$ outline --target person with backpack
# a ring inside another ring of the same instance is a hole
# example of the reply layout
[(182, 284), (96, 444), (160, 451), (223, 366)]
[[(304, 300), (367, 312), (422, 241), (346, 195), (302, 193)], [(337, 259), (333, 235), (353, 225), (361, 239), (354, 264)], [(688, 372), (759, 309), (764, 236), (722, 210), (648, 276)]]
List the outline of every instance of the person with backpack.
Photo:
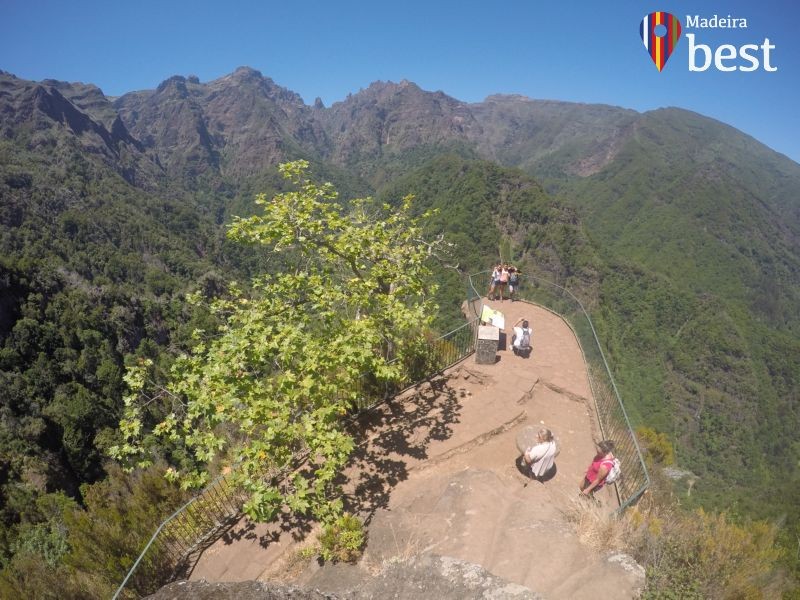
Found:
[(515, 355), (526, 357), (529, 355), (532, 349), (532, 331), (529, 326), (529, 322), (523, 317), (516, 322), (513, 328), (512, 345), (512, 349)]
[(616, 468), (617, 472), (619, 471), (618, 462), (614, 455), (615, 443), (610, 440), (604, 440), (596, 444), (598, 451), (586, 472), (584, 479), (580, 487), (580, 495), (593, 497), (594, 493), (605, 485), (612, 471)]

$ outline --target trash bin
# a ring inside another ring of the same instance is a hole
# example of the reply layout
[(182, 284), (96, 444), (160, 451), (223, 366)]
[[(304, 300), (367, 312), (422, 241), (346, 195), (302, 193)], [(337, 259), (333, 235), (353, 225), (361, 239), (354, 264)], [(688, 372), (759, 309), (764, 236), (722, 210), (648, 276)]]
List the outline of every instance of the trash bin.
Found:
[(500, 331), (498, 327), (487, 325), (483, 325), (479, 327), (476, 348), (476, 364), (495, 364), (496, 360), (500, 337)]

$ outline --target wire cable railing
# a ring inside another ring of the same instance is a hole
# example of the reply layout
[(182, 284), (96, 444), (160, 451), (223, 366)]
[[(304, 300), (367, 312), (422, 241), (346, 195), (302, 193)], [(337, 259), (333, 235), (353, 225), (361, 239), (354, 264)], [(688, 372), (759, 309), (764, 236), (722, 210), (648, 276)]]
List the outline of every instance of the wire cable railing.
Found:
[[(152, 593), (170, 581), (218, 537), (241, 517), (246, 494), (236, 486), (232, 472), (226, 472), (216, 478), (194, 497), (178, 509), (159, 526), (129, 571), (113, 598), (136, 598)], [(615, 440), (617, 455), (623, 463), (623, 476), (615, 485), (621, 510), (634, 503), (651, 484), (640, 450), (590, 318), (580, 302), (569, 290), (539, 277), (525, 275), (518, 295), (520, 299), (539, 305), (561, 316), (571, 326), (581, 347), (587, 366), (600, 430), (604, 438)], [(476, 288), (474, 279), (488, 275), (489, 271), (468, 276), (465, 312), (471, 320), (447, 334), (425, 341), (426, 351), (404, 365), (405, 378), (399, 382), (384, 382), (368, 375), (362, 376), (356, 414), (370, 409), (459, 362), (474, 352), (483, 298)]]
[[(636, 501), (650, 487), (650, 478), (640, 448), (591, 319), (581, 302), (566, 288), (537, 276), (522, 275), (515, 298), (541, 306), (562, 317), (571, 327), (581, 347), (586, 364), (598, 423), (603, 439), (613, 440), (615, 444), (615, 456), (620, 459), (623, 476), (614, 484), (621, 512)], [(469, 276), (467, 299), (471, 310), (480, 310), (481, 295), (475, 287), (476, 279), (484, 278), (487, 283), (491, 271), (484, 271)]]
[[(230, 470), (220, 475), (165, 520), (156, 530), (129, 570), (124, 580), (112, 598), (138, 598), (155, 592), (181, 572), (211, 543), (240, 519), (247, 494), (235, 484), (233, 474)], [(424, 351), (404, 365), (406, 376), (399, 382), (380, 381), (368, 375), (362, 376), (359, 391), (360, 400), (356, 403), (356, 414), (368, 410), (441, 372), (474, 353), (477, 334), (477, 318), (443, 335), (424, 340)], [(302, 454), (296, 456), (295, 463), (302, 458)]]

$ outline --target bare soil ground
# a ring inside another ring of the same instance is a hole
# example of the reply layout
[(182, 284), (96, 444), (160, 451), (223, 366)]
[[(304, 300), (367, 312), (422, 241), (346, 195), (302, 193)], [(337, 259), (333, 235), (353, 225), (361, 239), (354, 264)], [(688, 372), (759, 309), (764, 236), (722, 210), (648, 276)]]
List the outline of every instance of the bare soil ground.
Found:
[[(200, 556), (190, 578), (218, 581), (275, 580), (341, 594), (357, 588), (366, 576), (378, 574), (388, 564), (427, 554), (453, 557), (482, 566), (494, 576), (526, 587), (548, 598), (632, 598), (642, 583), (640, 576), (583, 546), (562, 513), (577, 497), (578, 485), (594, 453), (597, 430), (586, 367), (574, 334), (561, 318), (540, 307), (523, 302), (490, 302), (491, 306), (504, 312), (509, 346), (511, 327), (521, 316), (529, 320), (533, 329), (533, 351), (529, 359), (513, 355), (502, 336), (496, 364), (479, 366), (472, 357), (362, 417), (364, 434), (346, 474), (345, 489), (350, 510), (366, 519), (369, 539), (363, 558), (357, 566), (320, 566), (316, 560), (300, 560), (297, 550), (313, 541), (313, 525), (295, 520), (278, 525), (254, 524), (244, 519)], [(556, 474), (543, 484), (527, 478), (518, 468), (515, 438), (528, 425), (549, 427), (559, 439), (561, 452), (556, 461)], [(603, 507), (610, 511), (617, 507), (612, 485), (597, 495)]]

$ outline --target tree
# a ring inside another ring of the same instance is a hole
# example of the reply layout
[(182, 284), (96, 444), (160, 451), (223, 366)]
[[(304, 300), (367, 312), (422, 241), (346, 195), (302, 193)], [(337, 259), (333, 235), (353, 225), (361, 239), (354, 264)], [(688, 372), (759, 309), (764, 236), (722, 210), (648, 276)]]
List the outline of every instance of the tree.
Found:
[[(250, 494), (244, 510), (254, 520), (269, 520), (285, 507), (295, 512), (310, 513), (328, 524), (341, 515), (342, 505), (334, 482), (355, 444), (345, 427), (343, 416), (360, 399), (364, 374), (382, 382), (399, 382), (405, 377), (403, 366), (421, 349), (420, 336), (437, 311), (431, 299), (436, 289), (426, 262), (442, 243), (422, 240), (420, 222), (430, 214), (412, 218), (410, 195), (394, 210), (368, 199), (350, 201), (346, 208), (337, 202), (337, 193), (330, 184), (318, 185), (306, 178), (307, 161), (281, 164), (281, 173), (297, 187), (268, 201), (263, 194), (256, 199), (264, 214), (235, 220), (228, 233), (235, 240), (268, 246), (279, 260), (280, 270), (254, 278), (249, 295), (232, 284), (226, 297), (213, 300), (211, 310), (224, 324), (212, 335), (197, 329), (193, 350), (175, 360), (166, 385), (155, 389), (148, 381), (149, 361), (132, 366), (125, 378), (132, 392), (125, 400), (127, 411), (120, 427), (125, 440), (111, 450), (113, 456), (147, 462), (146, 452), (155, 441), (170, 448), (175, 463), (166, 474), (186, 487), (203, 485), (208, 479), (208, 464), (224, 462), (233, 466), (234, 477)], [(166, 415), (148, 431), (146, 418), (155, 404)], [(190, 301), (201, 302), (197, 294)]]

